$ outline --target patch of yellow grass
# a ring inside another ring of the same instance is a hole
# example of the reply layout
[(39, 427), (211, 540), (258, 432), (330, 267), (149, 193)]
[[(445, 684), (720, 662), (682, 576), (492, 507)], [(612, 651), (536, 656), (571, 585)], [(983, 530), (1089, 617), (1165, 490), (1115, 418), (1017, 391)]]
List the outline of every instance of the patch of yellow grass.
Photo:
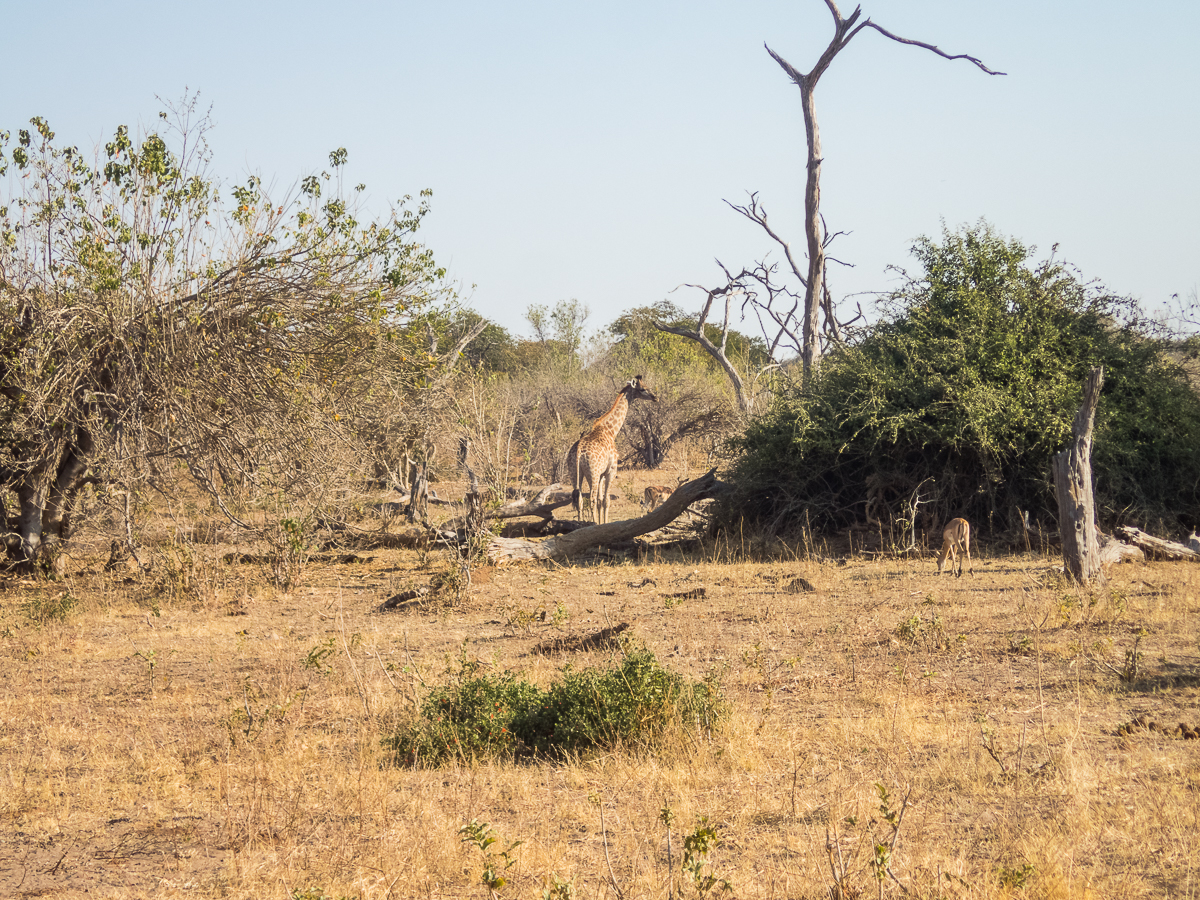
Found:
[[(101, 575), (69, 575), (68, 588), (83, 601), (67, 621), (32, 624), (19, 612), (22, 597), (45, 586), (10, 586), (0, 626), (0, 896), (219, 897), (401, 897), (484, 897), (481, 853), (461, 841), (458, 830), (473, 819), (491, 824), (500, 850), (520, 840), (502, 897), (539, 897), (553, 875), (574, 882), (575, 897), (613, 896), (613, 879), (627, 897), (662, 897), (683, 884), (679, 863), (684, 838), (705, 817), (723, 838), (705, 870), (732, 882), (738, 897), (825, 898), (839, 879), (849, 896), (878, 896), (874, 847), (892, 833), (886, 819), (909, 798), (882, 891), (921, 897), (1185, 897), (1200, 894), (1193, 846), (1200, 823), (1200, 743), (1153, 732), (1118, 737), (1115, 728), (1137, 716), (1200, 725), (1199, 579), (1186, 563), (1120, 567), (1105, 588), (1086, 592), (1058, 580), (1052, 560), (1031, 556), (981, 558), (974, 578), (937, 577), (931, 561), (880, 557), (760, 562), (710, 555), (500, 570), (463, 605), (376, 615), (374, 608), (397, 584), (429, 577), (420, 554), (390, 551), (355, 567), (311, 563), (305, 581), (287, 598), (270, 592), (252, 566), (223, 570), (219, 590), (148, 599), (143, 583), (117, 588)], [(564, 656), (530, 654), (553, 635), (585, 635), (624, 621), (666, 666), (695, 678), (719, 670), (735, 711), (723, 732), (659, 757), (622, 753), (520, 766), (491, 764), (431, 770), (392, 768), (379, 739), (465, 656), (546, 684), (566, 665), (600, 665), (607, 650)], [(1117, 675), (1136, 646), (1138, 679), (1124, 683)], [(664, 806), (672, 812), (670, 871)], [(703, 586), (703, 598), (673, 597)], [(800, 576), (816, 590), (789, 587)]]

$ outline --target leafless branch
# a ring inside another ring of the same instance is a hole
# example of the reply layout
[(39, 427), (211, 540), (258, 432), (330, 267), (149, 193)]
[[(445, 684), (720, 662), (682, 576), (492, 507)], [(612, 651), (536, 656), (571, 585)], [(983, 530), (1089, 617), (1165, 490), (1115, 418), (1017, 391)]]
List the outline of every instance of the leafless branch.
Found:
[(870, 27), (886, 37), (899, 43), (924, 48), (948, 60), (964, 59), (970, 62), (989, 75), (1005, 75), (1008, 73), (992, 70), (977, 58), (966, 54), (948, 54), (932, 44), (912, 39), (903, 38), (889, 31), (868, 18), (859, 28)]
[[(745, 269), (735, 276), (718, 260), (718, 265), (726, 276), (726, 284), (717, 288), (708, 288), (693, 284), (680, 285), (680, 287), (691, 287), (705, 292), (705, 302), (694, 328), (667, 325), (657, 322), (652, 323), (657, 330), (681, 336), (697, 342), (708, 354), (722, 366), (734, 389), (739, 408), (744, 414), (753, 410), (753, 399), (747, 391), (741, 374), (726, 353), (730, 325), (732, 299), (735, 294), (746, 291), (744, 280), (751, 275)], [(720, 345), (714, 344), (705, 333), (705, 327), (716, 298), (724, 298)]]
[(751, 192), (749, 203), (741, 206), (725, 201), (732, 209), (758, 225), (767, 233), (769, 237), (781, 246), (792, 272), (802, 285), (808, 285), (802, 269), (795, 259), (792, 253), (790, 243), (781, 236), (769, 225), (767, 213), (764, 206), (759, 203), (757, 192)]
[(817, 366), (822, 352), (821, 338), (842, 341), (842, 328), (836, 321), (820, 323), (822, 311), (826, 317), (832, 316), (833, 306), (825, 280), (827, 258), (824, 252), (832, 238), (819, 214), (820, 170), (823, 162), (814, 99), (816, 84), (837, 55), (863, 28), (871, 28), (893, 41), (921, 47), (947, 59), (966, 59), (988, 74), (1004, 74), (988, 68), (979, 59), (965, 54), (951, 55), (928, 43), (900, 37), (868, 19), (861, 21), (861, 6), (857, 6), (849, 16), (843, 16), (834, 0), (824, 0), (834, 22), (834, 34), (814, 66), (806, 75), (765, 44), (768, 53), (800, 89), (807, 141), (805, 201), (805, 228), (808, 262), (805, 272), (793, 258), (786, 243), (767, 226), (765, 213), (760, 214), (754, 194), (750, 206), (735, 209), (760, 224), (770, 236), (785, 248), (790, 266), (805, 288), (800, 347), (805, 379), (809, 378)]

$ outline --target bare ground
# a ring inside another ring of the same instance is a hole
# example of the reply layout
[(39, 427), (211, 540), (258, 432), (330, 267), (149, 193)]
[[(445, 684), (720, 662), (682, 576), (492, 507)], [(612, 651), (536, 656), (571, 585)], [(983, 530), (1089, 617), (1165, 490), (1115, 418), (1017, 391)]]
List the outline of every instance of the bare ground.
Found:
[[(486, 897), (480, 853), (459, 840), (458, 830), (473, 819), (491, 824), (502, 847), (520, 840), (502, 897), (542, 897), (556, 875), (579, 898), (696, 896), (679, 871), (680, 846), (703, 815), (722, 838), (705, 871), (729, 882), (736, 897), (914, 896), (919, 897), (1192, 897), (1200, 895), (1200, 743), (1169, 729), (1200, 724), (1200, 567), (1183, 563), (1122, 565), (1103, 588), (1084, 591), (1061, 581), (1050, 556), (977, 553), (975, 577), (938, 577), (932, 560), (856, 554), (756, 562), (721, 547), (479, 571), (467, 601), (377, 613), (383, 599), (423, 583), (447, 561), (436, 553), (388, 550), (358, 553), (354, 562), (313, 562), (289, 596), (269, 588), (260, 565), (221, 562), (227, 547), (194, 547), (191, 558), (165, 550), (151, 575), (104, 575), (101, 558), (78, 552), (60, 582), (7, 581), (0, 597), (0, 897)], [(603, 664), (617, 651), (587, 638), (623, 623), (670, 668), (698, 677), (717, 669), (735, 711), (725, 730), (658, 757), (630, 751), (563, 763), (408, 769), (390, 765), (379, 739), (465, 656), (546, 683), (567, 665)], [(907, 796), (899, 837), (885, 867), (872, 867), (878, 844)], [(1118, 735), (1118, 726), (1140, 717), (1171, 727)], [(674, 812), (670, 870), (662, 808)]]

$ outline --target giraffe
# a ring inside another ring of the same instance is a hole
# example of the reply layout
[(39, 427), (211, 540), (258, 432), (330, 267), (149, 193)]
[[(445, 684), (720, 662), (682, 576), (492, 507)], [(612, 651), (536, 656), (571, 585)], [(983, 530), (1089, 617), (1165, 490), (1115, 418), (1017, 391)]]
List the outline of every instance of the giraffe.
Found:
[(638, 375), (623, 387), (610, 408), (570, 449), (567, 460), (567, 467), (574, 477), (572, 502), (578, 519), (582, 517), (582, 483), (586, 479), (592, 499), (592, 518), (598, 525), (608, 522), (608, 499), (610, 487), (616, 475), (618, 461), (615, 440), (626, 419), (630, 401), (642, 399), (657, 401), (657, 397), (642, 384), (642, 375)]

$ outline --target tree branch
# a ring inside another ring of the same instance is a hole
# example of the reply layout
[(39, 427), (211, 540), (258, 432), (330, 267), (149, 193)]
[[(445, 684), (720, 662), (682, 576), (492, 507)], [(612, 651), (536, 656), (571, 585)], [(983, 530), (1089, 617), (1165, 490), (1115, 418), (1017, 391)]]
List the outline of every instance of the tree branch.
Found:
[[(741, 280), (751, 274), (744, 270), (736, 276), (731, 275), (728, 270), (718, 261), (727, 278), (726, 286), (714, 289), (707, 289), (699, 285), (688, 284), (680, 286), (692, 287), (706, 292), (706, 300), (695, 329), (664, 325), (656, 321), (652, 324), (659, 331), (684, 337), (697, 342), (714, 359), (721, 365), (734, 388), (739, 408), (744, 413), (752, 412), (753, 400), (746, 390), (742, 377), (725, 352), (730, 324), (730, 303), (733, 292), (745, 289)], [(714, 301), (717, 296), (724, 296), (726, 301), (720, 346), (713, 343), (704, 332), (707, 319)]]
[(770, 227), (765, 208), (758, 203), (757, 192), (751, 192), (749, 205), (739, 206), (731, 203), (727, 200), (723, 201), (735, 211), (757, 224), (775, 241), (783, 248), (789, 266), (794, 274), (802, 284), (807, 285), (806, 278), (792, 254), (790, 244)]
[(920, 47), (928, 50), (948, 60), (966, 59), (984, 72), (990, 75), (1005, 75), (1008, 73), (992, 70), (977, 58), (966, 54), (948, 54), (934, 45), (917, 40), (904, 38), (894, 34), (872, 21), (868, 18), (861, 27), (870, 27), (886, 37), (898, 43)]

